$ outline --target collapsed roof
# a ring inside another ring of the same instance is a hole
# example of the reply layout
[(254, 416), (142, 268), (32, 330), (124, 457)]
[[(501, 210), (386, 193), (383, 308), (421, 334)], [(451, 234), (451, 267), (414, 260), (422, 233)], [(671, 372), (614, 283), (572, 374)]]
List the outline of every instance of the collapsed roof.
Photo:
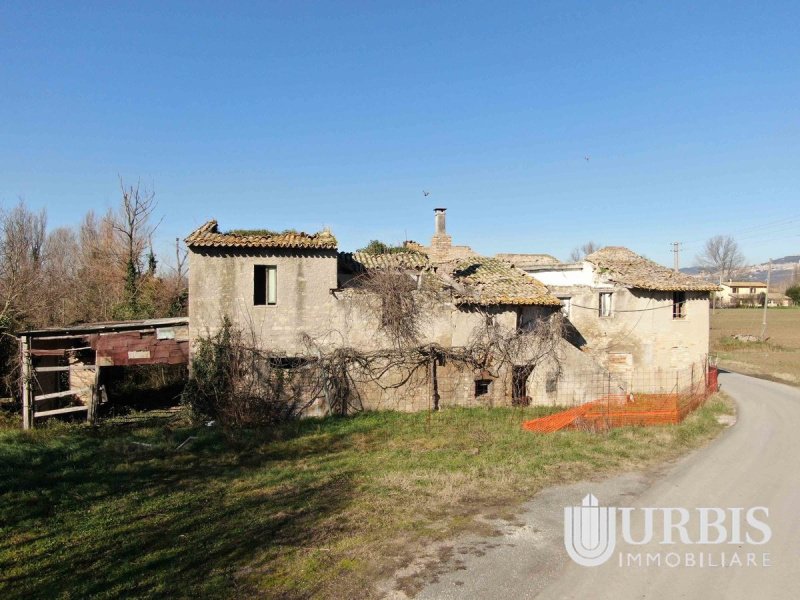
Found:
[(624, 247), (618, 246), (610, 246), (601, 249), (585, 257), (585, 260), (594, 265), (599, 273), (612, 282), (628, 287), (659, 291), (716, 291), (720, 288), (715, 284), (684, 274), (660, 265)]
[(372, 270), (395, 270), (425, 272), (436, 277), (444, 287), (449, 287), (454, 291), (457, 303), (486, 306), (499, 305), (529, 305), (560, 306), (560, 301), (549, 293), (545, 286), (512, 265), (499, 259), (476, 256), (440, 263), (433, 263), (426, 253), (412, 250), (381, 254), (370, 254), (362, 252), (339, 254), (340, 268), (348, 273), (366, 273)]

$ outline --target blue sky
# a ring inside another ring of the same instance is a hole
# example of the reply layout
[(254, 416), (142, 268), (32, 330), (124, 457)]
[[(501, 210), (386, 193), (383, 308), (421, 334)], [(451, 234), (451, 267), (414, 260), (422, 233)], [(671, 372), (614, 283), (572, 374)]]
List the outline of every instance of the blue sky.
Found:
[(344, 249), (354, 249), (372, 238), (429, 240), (434, 206), (445, 206), (454, 243), (468, 244), (481, 252), (549, 252), (565, 259), (571, 248), (587, 240), (626, 246), (671, 265), (670, 242), (683, 241), (686, 266), (707, 237), (721, 232), (737, 235), (750, 262), (800, 251), (800, 35), (800, 3), (564, 2), (227, 3), (173, 2), (36, 3), (4, 1), (0, 7), (0, 202), (8, 206), (22, 196), (32, 208), (47, 207), (51, 226), (76, 224), (87, 209), (104, 210), (119, 200), (117, 175), (154, 184), (164, 220), (157, 233), (160, 248), (214, 216), (224, 228), (262, 227), (313, 230), (330, 225)]

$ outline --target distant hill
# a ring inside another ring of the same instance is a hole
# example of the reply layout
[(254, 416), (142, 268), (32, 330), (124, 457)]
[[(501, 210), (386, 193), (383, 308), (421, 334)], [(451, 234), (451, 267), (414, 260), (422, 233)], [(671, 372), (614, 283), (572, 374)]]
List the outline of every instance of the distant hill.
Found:
[[(789, 284), (796, 277), (800, 278), (800, 255), (788, 255), (780, 258), (773, 259), (771, 283), (773, 287), (782, 287)], [(763, 264), (752, 265), (745, 268), (737, 275), (736, 279), (743, 281), (754, 281), (767, 282), (769, 263), (761, 263)], [(715, 280), (716, 276), (699, 267), (694, 266), (681, 269), (681, 272), (711, 280)]]

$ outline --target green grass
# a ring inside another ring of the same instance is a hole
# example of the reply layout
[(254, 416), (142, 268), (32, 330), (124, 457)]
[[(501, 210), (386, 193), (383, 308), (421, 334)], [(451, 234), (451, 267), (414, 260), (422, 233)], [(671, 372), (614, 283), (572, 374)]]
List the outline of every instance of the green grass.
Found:
[[(370, 597), (373, 583), (406, 563), (421, 545), (476, 526), (475, 514), (512, 514), (515, 505), (547, 485), (633, 468), (670, 458), (713, 437), (721, 428), (715, 417), (731, 409), (719, 396), (678, 426), (622, 429), (603, 435), (575, 431), (546, 435), (528, 433), (519, 428), (522, 420), (546, 413), (541, 409), (448, 409), (435, 414), (367, 413), (352, 417), (301, 421), (268, 431), (242, 431), (230, 436), (217, 428), (154, 424), (92, 428), (75, 425), (56, 425), (29, 432), (5, 429), (0, 436), (0, 598), (234, 597)], [(198, 438), (178, 451), (177, 446), (192, 435)]]

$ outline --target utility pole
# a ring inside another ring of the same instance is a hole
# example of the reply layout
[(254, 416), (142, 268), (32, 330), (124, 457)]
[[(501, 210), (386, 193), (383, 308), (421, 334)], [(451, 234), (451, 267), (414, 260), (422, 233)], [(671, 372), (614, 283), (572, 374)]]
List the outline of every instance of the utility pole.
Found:
[(764, 341), (767, 328), (767, 312), (769, 289), (771, 281), (772, 259), (770, 259), (769, 263), (768, 272), (767, 287), (765, 293), (763, 312), (762, 328), (760, 337), (761, 341)]
[(681, 242), (676, 241), (671, 244), (673, 248), (674, 260), (674, 270), (677, 272), (680, 268), (680, 248)]

